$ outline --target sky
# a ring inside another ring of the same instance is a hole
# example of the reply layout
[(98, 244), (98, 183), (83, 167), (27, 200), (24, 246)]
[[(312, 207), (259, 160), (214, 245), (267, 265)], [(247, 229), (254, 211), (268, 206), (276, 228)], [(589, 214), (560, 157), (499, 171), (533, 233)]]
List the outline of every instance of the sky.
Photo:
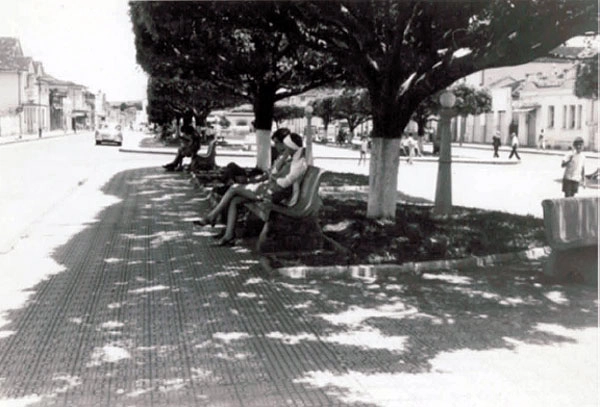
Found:
[(0, 36), (18, 37), (25, 55), (43, 63), (46, 73), (59, 79), (72, 81), (86, 86), (91, 92), (104, 91), (108, 101), (139, 100), (146, 97), (146, 76), (135, 60), (135, 48), (131, 22), (128, 13), (128, 0), (0, 0)]

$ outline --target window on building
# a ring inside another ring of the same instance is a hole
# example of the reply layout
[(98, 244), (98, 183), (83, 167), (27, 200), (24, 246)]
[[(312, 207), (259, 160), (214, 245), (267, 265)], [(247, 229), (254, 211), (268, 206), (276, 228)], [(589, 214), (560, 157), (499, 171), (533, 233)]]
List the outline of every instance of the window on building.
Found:
[(569, 126), (570, 129), (574, 129), (575, 128), (576, 120), (576, 106), (574, 105), (570, 105)]
[(565, 129), (567, 128), (567, 107), (565, 104), (563, 107), (562, 124), (562, 128)]
[(548, 106), (548, 110), (547, 125), (548, 128), (554, 128), (554, 120), (555, 110), (554, 106)]
[(581, 129), (582, 125), (582, 105), (578, 105), (577, 116), (577, 128), (580, 129)]

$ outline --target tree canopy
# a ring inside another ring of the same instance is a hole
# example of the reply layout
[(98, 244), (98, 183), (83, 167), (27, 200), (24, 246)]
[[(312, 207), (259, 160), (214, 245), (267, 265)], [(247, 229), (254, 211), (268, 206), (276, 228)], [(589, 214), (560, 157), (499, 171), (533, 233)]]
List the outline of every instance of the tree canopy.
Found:
[(230, 94), (219, 94), (217, 89), (209, 83), (149, 76), (147, 89), (149, 121), (163, 124), (180, 117), (187, 121), (191, 121), (191, 116), (195, 117), (197, 123), (203, 123), (211, 110), (232, 107), (240, 104), (240, 98)]
[(367, 92), (363, 89), (351, 89), (346, 89), (337, 97), (333, 98), (333, 104), (332, 117), (335, 119), (341, 119), (347, 122), (350, 132), (353, 136), (355, 128), (371, 118), (371, 108)]
[[(401, 0), (342, 0), (316, 1), (155, 2), (131, 2), (130, 8), (135, 35), (138, 62), (153, 77), (206, 81), (219, 88), (221, 92), (245, 98), (253, 104), (257, 130), (269, 130), (272, 122), (274, 102), (342, 78), (347, 83), (367, 90), (373, 118), (373, 136), (368, 217), (394, 218), (395, 213), (398, 166), (398, 137), (415, 110), (424, 99), (449, 86), (460, 78), (482, 69), (526, 63), (542, 55), (573, 36), (589, 31), (597, 31), (597, 3), (592, 0), (540, 0), (532, 1), (495, 0), (485, 1)], [(262, 148), (259, 140), (259, 157)]]
[(277, 127), (279, 127), (282, 121), (304, 117), (304, 108), (299, 106), (275, 105), (273, 115), (273, 119), (276, 123)]
[(287, 22), (304, 44), (333, 56), (337, 62), (345, 68), (349, 80), (368, 90), (373, 113), (373, 135), (367, 216), (375, 218), (395, 218), (398, 172), (398, 138), (415, 110), (425, 98), (447, 87), (464, 76), (484, 69), (525, 63), (544, 55), (550, 50), (572, 37), (587, 31), (597, 31), (597, 3), (593, 0), (570, 1), (562, 0), (515, 1), (509, 0), (471, 1), (403, 1), (399, 0), (377, 1), (314, 1), (292, 2), (292, 17)]
[(331, 96), (315, 100), (312, 104), (313, 110), (314, 108), (313, 114), (321, 118), (322, 120), (325, 131), (327, 131), (329, 124), (333, 118), (334, 107), (334, 103), (335, 97)]
[(580, 62), (577, 67), (577, 73), (575, 85), (575, 94), (579, 97), (585, 98), (598, 99), (598, 54), (596, 57)]
[(337, 79), (341, 72), (336, 61), (324, 54), (307, 47), (292, 44), (285, 29), (281, 24), (281, 15), (287, 13), (288, 2), (259, 2), (255, 1), (215, 2), (130, 2), (130, 11), (136, 36), (137, 61), (150, 75), (207, 81), (225, 92), (240, 97), (253, 104), (257, 128), (270, 129), (274, 102), (299, 94)]

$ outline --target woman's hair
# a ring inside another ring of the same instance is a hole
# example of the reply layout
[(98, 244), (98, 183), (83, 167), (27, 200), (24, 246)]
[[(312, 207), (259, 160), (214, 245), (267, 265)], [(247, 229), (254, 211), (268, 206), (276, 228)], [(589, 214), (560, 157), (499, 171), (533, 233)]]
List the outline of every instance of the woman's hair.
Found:
[(292, 133), (291, 132), (288, 128), (283, 127), (278, 129), (272, 134), (271, 138), (272, 140), (276, 140), (280, 142), (283, 142), (284, 138)]

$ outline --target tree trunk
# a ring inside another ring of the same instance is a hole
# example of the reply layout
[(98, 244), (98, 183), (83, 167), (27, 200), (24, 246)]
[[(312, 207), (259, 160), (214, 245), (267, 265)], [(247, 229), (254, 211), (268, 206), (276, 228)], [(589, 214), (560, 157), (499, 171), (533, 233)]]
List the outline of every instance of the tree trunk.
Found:
[(255, 117), (254, 126), (256, 130), (257, 161), (256, 166), (265, 171), (269, 169), (271, 160), (270, 139), (274, 108), (276, 87), (269, 84), (259, 84), (253, 105)]
[(424, 136), (425, 134), (425, 129), (427, 121), (427, 119), (426, 117), (422, 118), (420, 117), (416, 120), (418, 128), (417, 134), (418, 132), (418, 136)]
[(367, 218), (388, 219), (395, 219), (397, 198), (398, 171), (399, 165), (399, 148), (400, 142), (399, 138), (388, 138), (374, 137), (372, 140), (369, 183), (369, 195), (367, 213)]

